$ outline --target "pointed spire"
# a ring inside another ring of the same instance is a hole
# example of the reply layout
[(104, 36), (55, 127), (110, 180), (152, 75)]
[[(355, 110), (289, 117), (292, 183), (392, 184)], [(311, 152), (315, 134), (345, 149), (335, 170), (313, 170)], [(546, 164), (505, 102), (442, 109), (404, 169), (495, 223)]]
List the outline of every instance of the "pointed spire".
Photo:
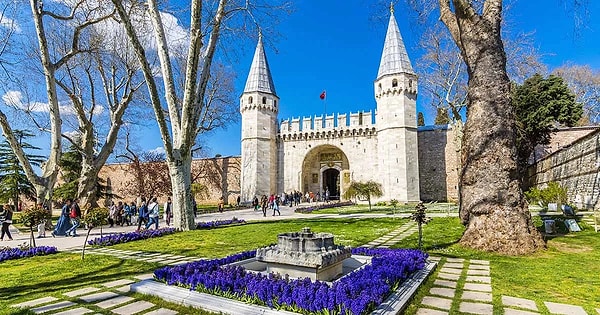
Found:
[(384, 46), (377, 78), (378, 79), (385, 75), (403, 73), (414, 73), (398, 26), (394, 16), (394, 7), (392, 2), (390, 6), (390, 18), (386, 35)]
[(244, 93), (251, 92), (261, 92), (276, 95), (275, 88), (266, 56), (263, 45), (262, 38), (262, 32), (259, 32), (258, 42), (244, 90)]

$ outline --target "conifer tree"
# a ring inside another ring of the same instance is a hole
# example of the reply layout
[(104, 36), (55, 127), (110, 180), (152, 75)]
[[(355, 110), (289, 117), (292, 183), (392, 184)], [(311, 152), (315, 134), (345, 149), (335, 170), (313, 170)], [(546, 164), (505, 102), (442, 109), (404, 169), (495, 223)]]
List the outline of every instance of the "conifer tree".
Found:
[[(14, 209), (18, 209), (20, 195), (34, 201), (36, 197), (35, 190), (32, 184), (28, 179), (18, 159), (11, 148), (9, 142), (5, 140), (0, 145), (0, 201), (3, 202), (13, 201)], [(35, 136), (33, 134), (23, 130), (15, 130), (14, 134), (24, 151), (40, 150), (40, 148), (34, 146), (26, 142), (25, 139)], [(25, 153), (26, 157), (32, 165), (39, 167), (46, 157), (29, 153)]]

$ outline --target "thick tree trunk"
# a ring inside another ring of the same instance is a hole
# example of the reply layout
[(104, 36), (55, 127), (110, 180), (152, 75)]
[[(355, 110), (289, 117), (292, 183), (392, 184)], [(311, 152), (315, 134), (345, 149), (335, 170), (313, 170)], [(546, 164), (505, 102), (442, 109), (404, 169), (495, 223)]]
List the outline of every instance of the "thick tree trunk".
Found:
[(195, 229), (195, 224), (192, 206), (191, 181), (191, 154), (173, 162), (168, 162), (169, 170), (171, 179), (172, 189), (173, 222), (175, 228), (183, 230), (191, 230)]
[(80, 201), (79, 202), (80, 207), (84, 209), (98, 207), (97, 187), (98, 179), (98, 175), (99, 169), (85, 163), (84, 161), (81, 172), (79, 178), (78, 188), (77, 195)]
[(545, 245), (540, 234), (533, 225), (531, 217), (521, 189), (517, 165), (515, 117), (510, 97), (510, 82), (506, 73), (506, 58), (498, 27), (488, 20), (482, 19), (460, 20), (468, 18), (457, 14), (460, 32), (461, 48), (469, 73), (468, 103), (467, 120), (464, 131), (462, 153), (462, 171), (460, 183), (460, 218), (467, 228), (461, 239), (461, 244), (477, 249), (513, 255), (530, 253)]

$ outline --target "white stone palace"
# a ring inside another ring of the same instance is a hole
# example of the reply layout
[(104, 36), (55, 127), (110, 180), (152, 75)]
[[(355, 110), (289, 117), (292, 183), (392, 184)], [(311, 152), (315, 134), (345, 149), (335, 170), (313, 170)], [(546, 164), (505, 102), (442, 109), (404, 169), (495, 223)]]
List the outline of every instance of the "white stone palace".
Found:
[(397, 24), (392, 9), (379, 68), (374, 84), (374, 95), (377, 105), (375, 113), (365, 111), (356, 113), (284, 119), (279, 126), (278, 112), (280, 104), (260, 35), (243, 94), (240, 99), (240, 110), (242, 118), (241, 155), (241, 201), (248, 202), (256, 196), (295, 191), (318, 193), (322, 195), (328, 190), (332, 199), (341, 196), (352, 181), (365, 181), (372, 180), (381, 184), (383, 192), (382, 200), (396, 199), (402, 202), (416, 201), (420, 200), (419, 185), (419, 170), (416, 116), (417, 77), (412, 67)]

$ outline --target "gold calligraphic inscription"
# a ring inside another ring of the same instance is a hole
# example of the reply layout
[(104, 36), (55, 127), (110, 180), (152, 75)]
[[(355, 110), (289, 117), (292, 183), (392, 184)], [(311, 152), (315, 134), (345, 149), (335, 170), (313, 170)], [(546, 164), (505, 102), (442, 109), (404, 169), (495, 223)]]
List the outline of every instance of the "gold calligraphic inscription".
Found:
[(320, 156), (320, 161), (340, 161), (342, 160), (342, 156), (341, 153), (337, 152), (330, 152), (328, 153), (321, 153)]

